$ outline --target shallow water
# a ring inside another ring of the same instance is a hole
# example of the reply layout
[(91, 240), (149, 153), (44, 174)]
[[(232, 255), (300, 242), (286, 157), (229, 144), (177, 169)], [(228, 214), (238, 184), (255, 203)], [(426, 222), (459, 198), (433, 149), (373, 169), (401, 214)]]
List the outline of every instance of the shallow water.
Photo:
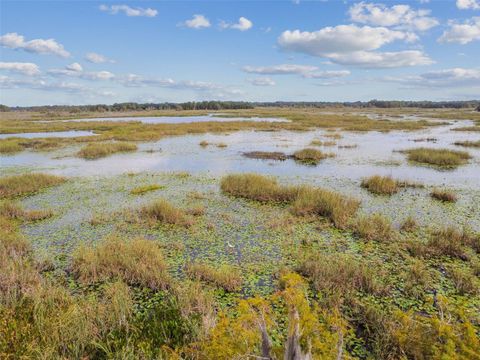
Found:
[(97, 135), (92, 131), (88, 131), (72, 130), (70, 131), (47, 132), (25, 133), (4, 134), (0, 134), (0, 139), (12, 138), (16, 137), (17, 138), (68, 138), (72, 137), (91, 136)]
[[(441, 126), (413, 132), (393, 131), (388, 133), (372, 132), (341, 132), (342, 139), (337, 140), (337, 146), (317, 147), (323, 151), (335, 153), (335, 157), (326, 159), (316, 166), (305, 166), (292, 160), (280, 161), (268, 161), (245, 158), (242, 153), (246, 151), (280, 151), (290, 154), (297, 150), (308, 146), (313, 139), (332, 140), (326, 137), (330, 132), (319, 130), (304, 132), (280, 131), (276, 132), (242, 131), (229, 134), (206, 134), (171, 137), (150, 143), (140, 143), (138, 152), (119, 154), (96, 160), (85, 160), (74, 157), (78, 147), (72, 147), (48, 153), (24, 152), (11, 156), (0, 156), (1, 168), (30, 167), (69, 176), (109, 176), (127, 172), (142, 172), (185, 171), (196, 174), (206, 174), (217, 176), (234, 172), (256, 172), (284, 176), (334, 178), (345, 178), (356, 180), (373, 174), (390, 175), (396, 178), (422, 182), (428, 185), (480, 189), (480, 150), (471, 148), (467, 149), (452, 145), (457, 140), (477, 140), (479, 135), (466, 132), (451, 131), (452, 128), (469, 125), (470, 121), (456, 121), (447, 126)], [(421, 146), (436, 148), (448, 148), (467, 151), (474, 157), (468, 164), (453, 170), (439, 170), (435, 168), (409, 164), (405, 159), (405, 155), (396, 151)], [(413, 141), (413, 139), (436, 138), (436, 142)], [(201, 140), (207, 140), (211, 145), (205, 148), (198, 146)], [(357, 148), (339, 148), (338, 146), (357, 144)], [(217, 148), (218, 143), (227, 143), (227, 148)]]
[[(147, 124), (175, 124), (186, 123), (209, 122), (236, 122), (240, 121), (259, 122), (290, 122), (286, 119), (258, 117), (223, 117), (219, 115), (209, 114), (210, 115), (198, 116), (171, 116), (149, 117), (121, 117), (99, 118), (72, 119), (66, 120), (61, 120), (61, 122), (100, 122), (104, 121), (119, 122), (139, 122)], [(53, 122), (51, 121), (42, 121), (45, 122)]]

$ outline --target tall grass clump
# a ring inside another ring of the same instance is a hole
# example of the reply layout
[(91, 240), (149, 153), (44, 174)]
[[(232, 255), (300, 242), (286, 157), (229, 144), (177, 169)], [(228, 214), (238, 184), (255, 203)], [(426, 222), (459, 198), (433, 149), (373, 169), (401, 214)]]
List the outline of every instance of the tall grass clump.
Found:
[(394, 238), (395, 232), (392, 225), (391, 221), (387, 218), (380, 214), (377, 213), (369, 216), (362, 216), (358, 217), (354, 225), (354, 233), (367, 241), (374, 240), (372, 241), (386, 242), (390, 241)]
[(25, 148), (19, 143), (18, 139), (4, 139), (0, 140), (0, 154), (13, 154), (21, 151)]
[(248, 158), (258, 159), (267, 160), (276, 160), (283, 161), (287, 159), (287, 155), (285, 153), (279, 152), (256, 151), (255, 151), (250, 151), (252, 152), (247, 152), (243, 153), (244, 156)]
[(415, 149), (405, 150), (408, 156), (408, 160), (413, 162), (432, 165), (440, 167), (450, 168), (454, 168), (466, 163), (472, 157), (468, 152), (445, 149), (421, 148), (417, 148)]
[(8, 198), (32, 194), (42, 189), (62, 183), (67, 180), (63, 177), (41, 173), (29, 173), (31, 174), (14, 175), (0, 178), (0, 198)]
[(79, 281), (83, 283), (89, 284), (119, 279), (130, 285), (136, 285), (143, 286), (158, 290), (167, 288), (170, 282), (166, 264), (163, 255), (159, 246), (152, 241), (140, 238), (129, 240), (123, 240), (116, 236), (110, 236), (99, 244), (93, 247), (81, 246), (74, 252), (72, 263), (72, 272)]
[(193, 263), (187, 265), (185, 270), (188, 276), (195, 279), (209, 283), (222, 288), (228, 291), (234, 291), (239, 290), (242, 284), (242, 278), (239, 271), (234, 267), (230, 265), (224, 264), (216, 268), (204, 263)]
[(333, 300), (339, 297), (345, 298), (351, 296), (357, 291), (378, 295), (386, 290), (385, 286), (382, 282), (381, 278), (373, 266), (367, 266), (360, 261), (349, 255), (343, 254), (323, 254), (319, 253), (308, 257), (300, 263), (298, 271), (312, 282), (313, 287), (323, 295), (327, 299)]
[(134, 188), (130, 191), (130, 194), (135, 195), (142, 195), (146, 193), (164, 188), (164, 186), (157, 184), (150, 184), (152, 185), (147, 185)]
[(332, 156), (331, 154), (327, 154), (319, 150), (311, 148), (304, 148), (306, 149), (299, 150), (295, 152), (294, 151), (293, 157), (295, 160), (301, 163), (309, 165), (317, 165), (320, 161), (324, 159)]
[(298, 194), (292, 204), (292, 210), (294, 214), (303, 216), (306, 215), (316, 215), (325, 217), (332, 221), (337, 228), (345, 228), (349, 221), (359, 208), (360, 202), (353, 198), (328, 190), (306, 186), (301, 186), (298, 191)]
[(368, 178), (362, 179), (361, 186), (369, 191), (369, 192), (380, 195), (391, 195), (397, 193), (399, 189), (398, 182), (391, 177), (387, 176), (374, 175)]
[(480, 253), (480, 234), (476, 234), (463, 230), (458, 229), (452, 226), (433, 230), (426, 245), (426, 252), (432, 256), (448, 256), (463, 259), (469, 258), (465, 247), (471, 248), (475, 252)]
[(454, 145), (466, 147), (470, 147), (479, 148), (480, 146), (480, 140), (476, 140), (478, 141), (458, 141), (454, 142)]
[(228, 175), (221, 180), (221, 191), (232, 196), (239, 197), (262, 202), (290, 202), (296, 197), (297, 189), (293, 187), (280, 186), (275, 179), (256, 174), (249, 173), (251, 174), (234, 174)]
[(457, 196), (454, 192), (444, 189), (434, 189), (430, 194), (430, 196), (434, 199), (439, 200), (445, 202), (456, 202), (457, 200)]
[(140, 215), (151, 221), (156, 223), (159, 222), (165, 224), (185, 226), (187, 227), (192, 224), (190, 220), (184, 211), (175, 207), (165, 199), (158, 199), (153, 202), (144, 206), (140, 210)]
[(77, 156), (82, 158), (91, 160), (100, 158), (108, 156), (115, 153), (124, 152), (129, 152), (136, 151), (138, 148), (136, 144), (125, 142), (114, 142), (112, 143), (89, 143), (78, 152)]

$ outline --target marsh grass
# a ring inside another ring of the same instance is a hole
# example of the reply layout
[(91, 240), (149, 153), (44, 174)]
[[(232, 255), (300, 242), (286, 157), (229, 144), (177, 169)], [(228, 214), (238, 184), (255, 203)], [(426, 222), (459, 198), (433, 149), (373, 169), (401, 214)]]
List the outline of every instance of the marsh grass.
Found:
[(24, 147), (20, 145), (18, 139), (1, 139), (0, 142), (0, 154), (13, 154), (18, 152), (23, 151)]
[(467, 163), (471, 156), (469, 153), (465, 152), (446, 149), (420, 148), (416, 148), (403, 151), (408, 155), (408, 160), (416, 163), (425, 164), (446, 168), (454, 168)]
[(14, 175), (0, 178), (0, 198), (9, 198), (27, 195), (35, 193), (45, 188), (60, 184), (67, 180), (63, 177), (41, 173), (29, 173), (31, 174)]
[(111, 143), (89, 143), (78, 152), (77, 155), (79, 157), (90, 160), (96, 159), (104, 157), (111, 155), (115, 153), (126, 152), (132, 152), (137, 150), (138, 148), (136, 144), (125, 142), (115, 142)]
[(152, 184), (150, 185), (146, 185), (138, 187), (136, 187), (130, 190), (130, 194), (135, 195), (142, 195), (148, 192), (154, 191), (165, 188), (166, 187), (158, 184)]
[(244, 152), (243, 155), (244, 156), (248, 158), (267, 160), (276, 160), (283, 161), (287, 159), (288, 157), (285, 153), (279, 152), (254, 151), (250, 151), (252, 152)]
[(403, 232), (414, 232), (419, 226), (416, 220), (413, 216), (408, 216), (402, 223), (400, 226), (400, 230)]
[(350, 255), (342, 254), (323, 254), (319, 254), (311, 255), (301, 262), (298, 268), (300, 273), (310, 279), (314, 288), (319, 292), (329, 301), (337, 302), (338, 298), (352, 297), (358, 291), (376, 295), (384, 293), (386, 289), (379, 273), (375, 271), (375, 267), (369, 266), (365, 266), (360, 260), (356, 259)]
[(465, 259), (469, 258), (465, 247), (470, 248), (477, 252), (480, 252), (480, 235), (472, 233), (468, 231), (458, 229), (452, 226), (439, 229), (436, 229), (431, 232), (430, 237), (426, 245), (426, 251), (429, 256), (448, 256), (456, 258)]
[(203, 140), (198, 144), (202, 147), (206, 147), (211, 144), (207, 141), (205, 140)]
[(329, 190), (307, 186), (282, 186), (277, 183), (275, 179), (256, 174), (232, 174), (223, 178), (221, 182), (221, 190), (225, 193), (234, 196), (262, 202), (281, 203), (286, 203), (291, 204), (291, 210), (295, 215), (302, 216), (313, 215), (327, 218), (333, 222), (337, 227), (342, 228), (346, 227), (348, 222), (357, 210), (360, 204), (358, 200), (340, 194)]
[(335, 146), (337, 143), (334, 141), (324, 141), (316, 139), (315, 139), (310, 142), (310, 145), (315, 146)]
[(192, 206), (186, 210), (186, 213), (189, 215), (195, 216), (195, 217), (204, 215), (206, 212), (206, 207), (201, 204), (197, 204), (193, 206)]
[(81, 246), (74, 252), (71, 269), (76, 278), (83, 283), (90, 284), (120, 279), (130, 285), (138, 285), (148, 287), (152, 289), (164, 289), (168, 287), (171, 281), (167, 271), (167, 267), (161, 249), (152, 241), (140, 238), (129, 240), (124, 240), (116, 236), (110, 236), (94, 247)]
[(226, 148), (228, 145), (225, 143), (222, 142), (215, 145), (219, 148)]
[(376, 213), (369, 216), (364, 215), (357, 218), (354, 227), (354, 233), (364, 239), (368, 241), (373, 240), (371, 241), (385, 242), (387, 243), (395, 239), (395, 232), (392, 225), (391, 221), (387, 218), (380, 214)]
[(445, 189), (434, 189), (430, 194), (430, 196), (434, 199), (439, 200), (443, 202), (450, 202), (452, 203), (457, 201), (457, 195), (453, 192), (449, 190)]
[(225, 193), (234, 196), (262, 202), (291, 202), (295, 198), (298, 191), (299, 190), (295, 187), (280, 186), (275, 179), (256, 174), (231, 174), (221, 179), (221, 190)]
[(466, 294), (476, 296), (480, 295), (480, 282), (474, 274), (470, 269), (456, 266), (450, 264), (447, 268), (447, 272), (453, 283), (457, 292), (463, 295)]
[(315, 215), (327, 218), (333, 222), (336, 227), (341, 228), (346, 228), (350, 220), (359, 208), (360, 202), (353, 198), (329, 190), (304, 186), (299, 188), (298, 194), (292, 204), (292, 211), (294, 214), (303, 216), (308, 215)]
[(454, 142), (454, 145), (465, 147), (469, 147), (480, 148), (480, 140), (476, 140), (478, 141), (458, 141)]
[(389, 176), (385, 176), (375, 175), (368, 178), (363, 179), (361, 183), (361, 187), (366, 188), (369, 192), (380, 195), (391, 195), (397, 193), (399, 190), (399, 185), (397, 181)]
[(139, 212), (141, 217), (153, 223), (160, 223), (164, 224), (177, 225), (187, 227), (193, 224), (191, 220), (183, 210), (177, 208), (166, 200), (164, 199), (158, 199), (153, 202), (142, 207)]
[(240, 289), (243, 281), (239, 271), (234, 267), (227, 264), (223, 264), (218, 267), (214, 267), (205, 263), (192, 263), (187, 265), (185, 271), (188, 276), (195, 279), (209, 283), (222, 288), (228, 291), (235, 291)]
[(329, 157), (333, 157), (335, 155), (331, 154), (328, 154), (316, 149), (310, 148), (304, 148), (306, 149), (299, 150), (295, 152), (292, 156), (295, 160), (301, 163), (308, 165), (317, 165), (320, 161)]

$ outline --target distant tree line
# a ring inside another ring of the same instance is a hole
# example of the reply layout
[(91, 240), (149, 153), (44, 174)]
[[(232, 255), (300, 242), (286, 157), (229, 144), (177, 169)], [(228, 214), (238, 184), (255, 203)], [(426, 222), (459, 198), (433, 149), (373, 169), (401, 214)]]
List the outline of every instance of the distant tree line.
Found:
[(78, 105), (74, 106), (62, 105), (37, 106), (27, 107), (10, 107), (0, 104), (0, 111), (38, 111), (42, 112), (57, 111), (64, 111), (73, 113), (80, 112), (117, 112), (134, 111), (157, 110), (218, 110), (241, 109), (250, 109), (256, 107), (275, 107), (302, 108), (307, 107), (316, 108), (337, 107), (366, 108), (399, 108), (403, 107), (412, 108), (428, 108), (432, 109), (441, 108), (450, 108), (454, 109), (467, 108), (471, 108), (480, 111), (480, 100), (460, 101), (392, 101), (372, 100), (367, 102), (297, 102), (289, 101), (267, 102), (248, 102), (226, 101), (209, 101), (195, 102), (173, 103), (136, 103), (132, 102), (124, 103), (117, 103), (110, 105), (103, 104), (91, 105)]

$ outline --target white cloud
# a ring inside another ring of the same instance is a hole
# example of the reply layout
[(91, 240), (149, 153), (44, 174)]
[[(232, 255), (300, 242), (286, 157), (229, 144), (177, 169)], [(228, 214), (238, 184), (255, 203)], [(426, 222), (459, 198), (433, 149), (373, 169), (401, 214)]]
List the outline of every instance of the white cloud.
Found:
[(240, 31), (244, 31), (248, 30), (253, 27), (253, 22), (248, 19), (244, 17), (240, 17), (237, 23), (229, 23), (222, 21), (219, 26), (223, 29), (235, 29)]
[(0, 45), (8, 48), (15, 49), (20, 49), (24, 50), (28, 52), (40, 54), (50, 54), (55, 55), (66, 58), (70, 56), (70, 53), (64, 49), (63, 45), (59, 44), (53, 39), (34, 39), (26, 42), (24, 36), (20, 35), (16, 33), (8, 33), (0, 37)]
[(344, 65), (349, 65), (367, 68), (388, 68), (405, 67), (423, 65), (429, 65), (434, 63), (429, 57), (422, 52), (417, 50), (405, 50), (407, 51), (391, 52), (376, 52), (360, 51), (343, 54), (332, 54), (330, 58), (333, 62)]
[(339, 25), (334, 27), (326, 27), (320, 30), (313, 32), (302, 32), (299, 30), (292, 31), (288, 30), (283, 32), (278, 39), (278, 42), (281, 47), (287, 50), (305, 53), (315, 56), (324, 56), (337, 53), (347, 53), (355, 51), (364, 51), (375, 50), (386, 44), (399, 40), (410, 42), (417, 40), (417, 36), (413, 33), (393, 30), (383, 27), (373, 27), (367, 26), (359, 27), (355, 25)]
[(304, 74), (304, 77), (308, 78), (321, 79), (327, 79), (344, 77), (350, 75), (350, 71), (346, 70), (342, 70), (334, 71), (330, 70), (328, 71), (321, 71)]
[(448, 43), (452, 42), (459, 43), (463, 45), (475, 40), (480, 40), (480, 17), (473, 17), (472, 19), (466, 20), (463, 24), (459, 24), (455, 22), (450, 22), (449, 27), (442, 35), (438, 40), (439, 42), (444, 43)]
[(199, 14), (195, 14), (192, 19), (187, 20), (183, 23), (181, 24), (183, 25), (190, 28), (197, 29), (207, 28), (211, 26), (211, 24), (209, 20), (203, 15)]
[(319, 68), (315, 66), (306, 65), (286, 64), (279, 64), (281, 65), (265, 66), (256, 67), (250, 66), (245, 66), (241, 69), (248, 73), (262, 74), (267, 75), (294, 74), (300, 74), (300, 75), (314, 71)]
[(76, 62), (66, 66), (66, 69), (72, 71), (78, 72), (82, 72), (83, 71), (83, 67), (78, 63)]
[(52, 69), (48, 71), (48, 74), (54, 76), (65, 76), (81, 78), (87, 80), (112, 80), (115, 76), (114, 74), (108, 71), (88, 72), (83, 70), (82, 66), (76, 62), (72, 64), (68, 65), (63, 69)]
[(40, 74), (40, 72), (39, 68), (36, 64), (32, 63), (18, 62), (0, 62), (0, 70), (6, 70), (12, 72), (20, 73), (25, 75), (32, 76)]
[(248, 82), (255, 86), (274, 86), (276, 85), (275, 81), (270, 78), (266, 77), (260, 77), (262, 78), (247, 79), (247, 83)]
[(478, 0), (457, 0), (456, 3), (457, 8), (464, 10), (469, 9), (477, 10), (480, 9), (480, 1)]
[(245, 66), (241, 69), (245, 72), (263, 75), (299, 75), (305, 78), (313, 78), (322, 79), (335, 78), (342, 77), (350, 75), (350, 71), (346, 70), (339, 70), (317, 71), (320, 69), (316, 66), (307, 65), (287, 64), (279, 64), (281, 65), (263, 66), (256, 67), (250, 66)]
[(100, 5), (99, 9), (102, 11), (107, 12), (113, 15), (123, 12), (126, 16), (133, 17), (154, 17), (158, 14), (157, 10), (150, 8), (144, 8), (136, 7), (138, 8), (133, 8), (127, 5), (109, 5), (111, 6), (104, 5)]
[(421, 51), (415, 50), (392, 52), (373, 52), (384, 45), (397, 41), (412, 42), (418, 39), (414, 33), (388, 29), (384, 27), (377, 27), (349, 25), (340, 25), (333, 27), (327, 27), (314, 32), (302, 32), (298, 30), (283, 32), (278, 39), (278, 44), (285, 50), (304, 53), (314, 56), (328, 58), (331, 62), (346, 65), (352, 65), (370, 68), (401, 67), (405, 66), (426, 65), (433, 63), (431, 59)]
[(438, 20), (432, 17), (428, 16), (431, 11), (426, 9), (413, 10), (409, 5), (394, 5), (390, 7), (383, 4), (379, 4), (360, 2), (350, 7), (349, 12), (351, 19), (356, 22), (370, 25), (401, 28), (420, 31), (425, 31), (439, 24)]
[(98, 64), (99, 63), (106, 63), (108, 62), (113, 63), (116, 61), (107, 58), (106, 56), (96, 53), (92, 52), (85, 54), (85, 60), (89, 61), (89, 62)]
[(425, 73), (418, 75), (410, 76), (402, 78), (394, 78), (390, 77), (383, 80), (397, 82), (412, 87), (426, 87), (433, 88), (440, 87), (438, 88), (453, 87), (470, 86), (480, 87), (480, 69), (453, 68), (449, 69), (439, 70)]

